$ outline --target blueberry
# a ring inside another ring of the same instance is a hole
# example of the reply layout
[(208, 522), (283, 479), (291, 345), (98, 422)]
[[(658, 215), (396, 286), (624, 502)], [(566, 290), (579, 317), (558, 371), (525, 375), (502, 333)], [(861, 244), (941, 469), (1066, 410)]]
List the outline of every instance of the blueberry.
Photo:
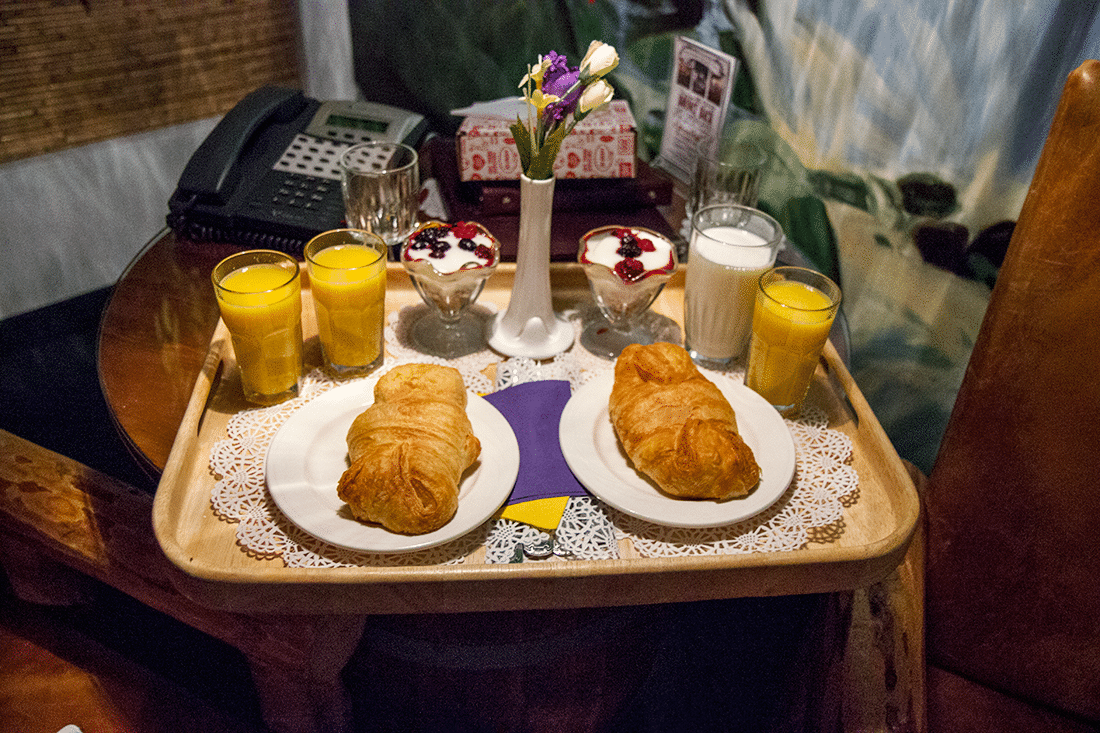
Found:
[(629, 241), (624, 241), (617, 251), (617, 254), (625, 258), (636, 258), (641, 255), (642, 251), (641, 247), (632, 236)]

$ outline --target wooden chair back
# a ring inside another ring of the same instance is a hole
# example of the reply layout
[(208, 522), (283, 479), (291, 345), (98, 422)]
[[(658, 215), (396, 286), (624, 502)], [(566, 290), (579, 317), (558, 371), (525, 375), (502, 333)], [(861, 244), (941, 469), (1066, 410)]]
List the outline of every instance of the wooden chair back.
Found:
[(1087, 61), (1069, 76), (980, 331), (928, 485), (927, 649), (930, 663), (1018, 697), (1092, 720), (1100, 720), (1100, 423), (1093, 411), (1100, 407), (1100, 61)]

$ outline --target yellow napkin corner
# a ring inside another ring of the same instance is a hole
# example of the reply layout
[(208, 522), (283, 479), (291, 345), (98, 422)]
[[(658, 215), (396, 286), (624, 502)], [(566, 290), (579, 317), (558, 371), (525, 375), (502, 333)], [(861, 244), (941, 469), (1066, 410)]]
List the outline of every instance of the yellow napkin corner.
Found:
[(501, 514), (502, 518), (524, 523), (546, 531), (554, 530), (560, 522), (570, 497), (551, 497), (549, 498), (537, 499), (507, 506)]

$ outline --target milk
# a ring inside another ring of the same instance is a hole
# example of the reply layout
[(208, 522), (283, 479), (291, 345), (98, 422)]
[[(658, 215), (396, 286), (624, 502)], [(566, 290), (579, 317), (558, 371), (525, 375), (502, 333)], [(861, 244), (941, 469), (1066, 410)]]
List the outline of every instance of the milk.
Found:
[(698, 230), (693, 230), (685, 283), (685, 342), (694, 359), (723, 363), (742, 355), (750, 337), (755, 290), (759, 277), (774, 264), (779, 240), (769, 241), (764, 237), (741, 228), (723, 225), (707, 228), (702, 236)]

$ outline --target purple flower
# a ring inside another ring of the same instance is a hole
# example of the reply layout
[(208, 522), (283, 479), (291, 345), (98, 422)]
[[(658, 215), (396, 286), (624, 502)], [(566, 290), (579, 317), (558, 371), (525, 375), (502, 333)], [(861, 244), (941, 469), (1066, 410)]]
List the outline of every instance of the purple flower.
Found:
[(543, 77), (542, 89), (544, 93), (553, 95), (563, 99), (547, 107), (547, 112), (556, 120), (561, 120), (570, 113), (574, 111), (582, 91), (580, 86), (566, 97), (566, 93), (577, 83), (579, 76), (579, 67), (569, 67), (566, 57), (554, 51), (550, 51), (547, 57), (551, 62)]
[(543, 59), (549, 62), (544, 80), (569, 71), (568, 61), (567, 57), (551, 49)]
[(579, 67), (571, 67), (566, 56), (553, 51), (539, 57), (538, 62), (527, 66), (527, 70), (519, 84), (527, 104), (527, 122), (520, 117), (509, 128), (513, 135), (524, 174), (537, 181), (554, 177), (553, 166), (563, 141), (578, 123), (590, 113), (611, 99), (614, 91), (602, 77), (617, 65), (618, 58), (614, 48), (595, 40), (590, 46), (583, 63), (585, 74), (582, 83)]

